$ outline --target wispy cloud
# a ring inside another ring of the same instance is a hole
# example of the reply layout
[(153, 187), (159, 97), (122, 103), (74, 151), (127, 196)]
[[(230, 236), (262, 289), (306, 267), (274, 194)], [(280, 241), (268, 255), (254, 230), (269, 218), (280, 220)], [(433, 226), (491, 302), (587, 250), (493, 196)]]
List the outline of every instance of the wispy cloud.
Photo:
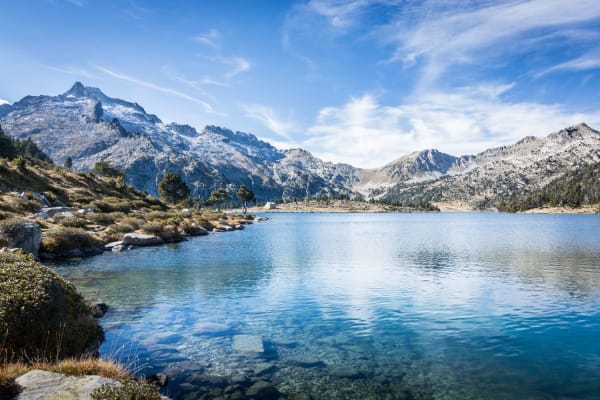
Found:
[(97, 69), (105, 74), (114, 78), (134, 84), (138, 86), (150, 89), (187, 100), (197, 104), (203, 108), (205, 112), (213, 114), (218, 114), (210, 104), (202, 100), (182, 92), (146, 81), (121, 73), (114, 71), (102, 66), (96, 66)]
[(497, 87), (467, 87), (450, 93), (444, 92), (431, 93), (416, 99), (411, 103), (395, 106), (385, 106), (379, 103), (378, 98), (368, 94), (352, 98), (341, 107), (326, 107), (321, 110), (315, 124), (308, 129), (309, 137), (303, 144), (325, 159), (349, 163), (363, 167), (376, 167), (410, 152), (430, 148), (434, 148), (457, 155), (479, 152), (490, 147), (512, 143), (527, 135), (544, 135), (570, 125), (585, 121), (594, 124), (600, 123), (600, 112), (593, 114), (572, 113), (561, 105), (520, 102), (502, 102), (501, 95), (511, 89), (511, 85), (501, 85)]
[(298, 131), (298, 125), (290, 119), (286, 119), (279, 117), (271, 107), (261, 104), (249, 104), (242, 106), (246, 116), (259, 122), (276, 134), (286, 140), (288, 144), (293, 142), (291, 135)]
[(95, 79), (99, 77), (91, 71), (85, 68), (75, 67), (69, 66), (63, 67), (49, 66), (45, 66), (50, 70), (61, 73), (80, 77), (84, 77), (90, 79)]
[(398, 45), (391, 61), (402, 61), (406, 67), (423, 61), (422, 77), (425, 82), (435, 82), (452, 65), (466, 63), (481, 62), (481, 51), (494, 46), (496, 56), (515, 49), (510, 46), (498, 46), (500, 44), (526, 35), (530, 38), (547, 36), (546, 29), (565, 27), (573, 24), (600, 19), (600, 3), (595, 0), (581, 0), (575, 8), (571, 0), (546, 1), (542, 0), (531, 0), (505, 3), (488, 7), (464, 10), (438, 11), (426, 3), (425, 7), (429, 7), (429, 13), (423, 13), (427, 16), (415, 26), (407, 25), (406, 20), (401, 18), (382, 28), (379, 33), (390, 42)]
[(194, 39), (197, 42), (211, 47), (215, 49), (219, 49), (222, 35), (217, 29), (210, 29), (208, 32), (195, 36)]
[(574, 59), (555, 65), (544, 70), (537, 74), (536, 73), (536, 77), (540, 77), (551, 73), (563, 71), (580, 71), (589, 70), (600, 69), (600, 51), (595, 51), (594, 53), (590, 53)]

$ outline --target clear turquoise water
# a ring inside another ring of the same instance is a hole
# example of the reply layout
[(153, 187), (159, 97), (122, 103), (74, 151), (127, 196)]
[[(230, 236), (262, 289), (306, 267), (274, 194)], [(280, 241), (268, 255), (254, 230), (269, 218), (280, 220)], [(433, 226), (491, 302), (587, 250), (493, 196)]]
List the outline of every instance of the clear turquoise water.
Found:
[[(107, 302), (112, 308), (102, 322), (108, 337), (100, 353), (129, 362), (145, 372), (180, 371), (168, 388), (172, 395), (181, 395), (196, 389), (178, 385), (198, 370), (217, 375), (251, 374), (257, 363), (267, 360), (278, 368), (267, 376), (284, 394), (307, 393), (322, 399), (383, 399), (408, 398), (463, 399), (600, 399), (600, 216), (552, 215), (459, 214), (273, 214), (270, 221), (249, 226), (246, 230), (195, 238), (181, 244), (114, 253), (56, 266), (59, 272), (72, 281), (88, 298)], [(261, 335), (266, 352), (258, 356), (238, 353), (232, 346), (232, 336), (239, 334)], [(321, 362), (310, 368), (299, 366), (297, 360)], [(356, 372), (355, 377), (340, 376), (339, 367)]]

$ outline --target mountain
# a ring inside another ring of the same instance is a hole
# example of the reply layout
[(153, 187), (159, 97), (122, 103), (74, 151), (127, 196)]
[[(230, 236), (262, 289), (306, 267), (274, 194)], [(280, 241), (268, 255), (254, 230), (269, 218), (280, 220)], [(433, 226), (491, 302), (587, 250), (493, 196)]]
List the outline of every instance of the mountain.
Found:
[(364, 169), (345, 164), (326, 163), (303, 149), (280, 150), (250, 134), (209, 125), (199, 131), (188, 125), (162, 122), (157, 116), (146, 112), (139, 104), (107, 96), (98, 88), (87, 87), (77, 81), (66, 93), (56, 96), (28, 96), (11, 105), (0, 105), (0, 123), (8, 135), (20, 139), (31, 139), (59, 165), (71, 156), (74, 169), (91, 170), (97, 161), (107, 161), (125, 171), (130, 185), (155, 195), (158, 182), (166, 172), (176, 172), (189, 184), (193, 195), (207, 198), (213, 189), (225, 187), (232, 195), (240, 184), (250, 187), (260, 200), (292, 199), (328, 195), (356, 197), (409, 205), (431, 202), (458, 203), (473, 209), (495, 209), (515, 196), (526, 196), (541, 189), (562, 176), (600, 161), (600, 133), (584, 124), (573, 126), (541, 138), (529, 136), (512, 145), (490, 149), (478, 154), (458, 157), (432, 149), (411, 153), (379, 168)]
[(516, 196), (524, 196), (545, 187), (551, 182), (570, 172), (598, 163), (600, 159), (600, 133), (585, 124), (579, 124), (540, 138), (529, 136), (512, 145), (487, 150), (474, 156), (458, 158), (445, 174), (434, 180), (422, 182), (400, 182), (388, 190), (384, 197), (389, 202), (408, 203), (423, 201), (444, 202), (460, 202), (472, 208), (479, 209), (496, 208), (502, 202)]
[(78, 82), (64, 94), (56, 96), (28, 96), (10, 106), (5, 105), (0, 111), (0, 122), (7, 133), (17, 138), (30, 138), (60, 165), (68, 157), (72, 157), (74, 169), (91, 170), (97, 161), (107, 161), (125, 171), (130, 184), (155, 195), (161, 176), (170, 171), (180, 174), (196, 195), (207, 198), (212, 189), (225, 186), (232, 192), (242, 183), (252, 188), (258, 199), (267, 200), (282, 198), (303, 198), (307, 195), (327, 194), (355, 196), (359, 194), (351, 190), (356, 168), (346, 165), (323, 162), (304, 150), (279, 150), (251, 134), (233, 131), (215, 126), (206, 126), (200, 133), (192, 126), (163, 122), (155, 115), (147, 113), (139, 104), (109, 97), (97, 88), (87, 87)]

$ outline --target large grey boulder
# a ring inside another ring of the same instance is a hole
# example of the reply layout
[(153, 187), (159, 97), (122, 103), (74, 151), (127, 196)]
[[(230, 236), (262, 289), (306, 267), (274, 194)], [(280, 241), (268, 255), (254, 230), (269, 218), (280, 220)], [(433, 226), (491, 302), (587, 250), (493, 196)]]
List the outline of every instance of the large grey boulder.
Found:
[(39, 225), (35, 223), (23, 221), (14, 221), (12, 222), (8, 221), (7, 223), (0, 225), (0, 235), (6, 242), (7, 247), (12, 248), (20, 248), (27, 253), (31, 253), (35, 256), (37, 256), (41, 241), (41, 229)]
[[(47, 400), (51, 399), (72, 400), (92, 400), (91, 393), (97, 388), (105, 384), (118, 386), (122, 383), (111, 379), (94, 375), (86, 376), (72, 376), (40, 370), (34, 370), (16, 379), (16, 383), (22, 388), (22, 392), (15, 396), (12, 400)], [(165, 396), (161, 396), (161, 400), (171, 400)]]
[(81, 377), (69, 376), (62, 374), (39, 370), (34, 370), (16, 379), (16, 383), (23, 388), (22, 392), (13, 398), (13, 400), (31, 400), (54, 399), (85, 400), (91, 400), (90, 392), (104, 384), (109, 384), (120, 385), (120, 383), (110, 379), (97, 376), (85, 376)]
[(149, 246), (158, 245), (164, 243), (164, 242), (160, 237), (156, 236), (138, 233), (128, 233), (123, 236), (122, 245), (127, 246), (131, 245), (136, 246)]

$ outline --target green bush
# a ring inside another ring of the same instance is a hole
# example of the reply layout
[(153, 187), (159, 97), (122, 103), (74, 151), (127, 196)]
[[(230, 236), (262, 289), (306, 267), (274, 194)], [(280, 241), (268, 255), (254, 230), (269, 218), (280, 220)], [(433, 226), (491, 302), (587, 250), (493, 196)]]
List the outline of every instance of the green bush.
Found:
[(140, 380), (129, 380), (118, 386), (109, 384), (105, 384), (95, 389), (91, 394), (91, 398), (94, 400), (160, 400), (161, 396), (158, 388), (156, 385)]
[(72, 250), (79, 249), (85, 253), (102, 245), (101, 241), (80, 228), (59, 227), (46, 232), (42, 236), (42, 241), (40, 251), (60, 255), (64, 255)]
[(96, 224), (106, 226), (111, 225), (115, 223), (116, 219), (113, 215), (109, 214), (99, 213), (94, 213), (90, 214), (87, 214), (87, 218), (92, 222)]
[(149, 222), (141, 226), (142, 231), (145, 233), (154, 235), (158, 235), (163, 231), (163, 227), (164, 227), (162, 223), (153, 222)]
[(58, 221), (58, 222), (61, 226), (66, 227), (76, 228), (87, 229), (87, 221), (82, 218), (63, 218)]
[(103, 332), (97, 321), (90, 316), (89, 307), (73, 285), (48, 268), (34, 261), (32, 257), (8, 253), (0, 253), (0, 330), (2, 337), (0, 344), (0, 354), (9, 360), (20, 361), (53, 360), (81, 356), (94, 353), (104, 338)]
[(38, 201), (34, 200), (25, 200), (19, 199), (16, 204), (16, 208), (20, 211), (26, 212), (30, 212), (34, 213), (39, 211), (40, 210), (42, 206), (41, 205)]

